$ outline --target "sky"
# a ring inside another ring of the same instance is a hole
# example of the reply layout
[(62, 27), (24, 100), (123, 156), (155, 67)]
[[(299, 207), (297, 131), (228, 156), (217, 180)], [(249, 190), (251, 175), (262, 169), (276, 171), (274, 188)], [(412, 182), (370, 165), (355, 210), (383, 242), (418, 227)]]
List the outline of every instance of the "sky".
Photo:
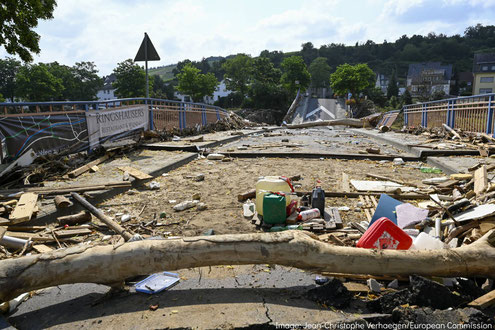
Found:
[[(146, 31), (161, 57), (160, 61), (150, 62), (150, 67), (172, 64), (185, 59), (200, 60), (204, 57), (245, 53), (257, 57), (262, 50), (296, 51), (301, 49), (301, 44), (310, 41), (317, 47), (324, 44), (341, 43), (352, 45), (372, 40), (377, 43), (396, 40), (403, 35), (442, 33), (449, 35), (462, 34), (467, 27), (480, 23), (484, 25), (495, 25), (495, 0), (364, 0), (358, 1), (338, 0), (109, 0), (59, 0), (54, 13), (54, 19), (40, 22), (36, 30), (41, 37), (40, 43), (41, 53), (34, 56), (34, 62), (57, 62), (71, 66), (78, 61), (94, 61), (102, 76), (110, 74), (118, 63), (135, 56)], [(0, 45), (0, 58), (8, 55)]]

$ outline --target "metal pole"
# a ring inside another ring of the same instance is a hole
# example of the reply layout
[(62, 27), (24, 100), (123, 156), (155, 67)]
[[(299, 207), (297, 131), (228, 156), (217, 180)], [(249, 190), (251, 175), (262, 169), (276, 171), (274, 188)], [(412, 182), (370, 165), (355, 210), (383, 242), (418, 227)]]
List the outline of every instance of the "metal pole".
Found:
[(148, 42), (147, 33), (145, 33), (145, 51), (144, 49), (145, 55), (145, 62), (146, 80), (146, 98), (149, 99), (149, 90), (148, 71), (148, 56), (147, 52), (148, 46)]

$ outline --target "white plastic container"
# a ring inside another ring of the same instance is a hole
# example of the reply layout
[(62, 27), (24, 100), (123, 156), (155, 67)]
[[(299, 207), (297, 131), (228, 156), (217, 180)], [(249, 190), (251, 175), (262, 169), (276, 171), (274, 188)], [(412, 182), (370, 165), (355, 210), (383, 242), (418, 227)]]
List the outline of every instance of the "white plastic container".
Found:
[(429, 235), (424, 232), (421, 232), (414, 240), (411, 249), (418, 250), (432, 250), (441, 249), (445, 248), (445, 244), (440, 240)]
[(291, 198), (289, 194), (292, 192), (291, 188), (288, 183), (284, 180), (277, 176), (265, 176), (267, 177), (260, 178), (256, 184), (256, 210), (259, 215), (263, 216), (263, 199), (264, 195), (270, 192), (282, 192), (286, 194), (286, 205), (289, 205)]

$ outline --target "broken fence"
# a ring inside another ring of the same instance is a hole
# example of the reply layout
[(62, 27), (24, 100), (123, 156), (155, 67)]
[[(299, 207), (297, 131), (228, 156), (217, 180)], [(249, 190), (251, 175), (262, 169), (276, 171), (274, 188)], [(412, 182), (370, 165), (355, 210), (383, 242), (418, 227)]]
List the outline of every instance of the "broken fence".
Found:
[(142, 130), (180, 130), (208, 125), (228, 116), (227, 112), (219, 107), (203, 104), (157, 99), (136, 98), (132, 99), (121, 99), (102, 102), (96, 101), (21, 103), (0, 103), (0, 110), (4, 113), (0, 117), (0, 159), (2, 163), (6, 160), (12, 160), (16, 159), (29, 150), (33, 150), (38, 155), (50, 153), (73, 153), (85, 150), (91, 150), (106, 142), (127, 139), (138, 134)]

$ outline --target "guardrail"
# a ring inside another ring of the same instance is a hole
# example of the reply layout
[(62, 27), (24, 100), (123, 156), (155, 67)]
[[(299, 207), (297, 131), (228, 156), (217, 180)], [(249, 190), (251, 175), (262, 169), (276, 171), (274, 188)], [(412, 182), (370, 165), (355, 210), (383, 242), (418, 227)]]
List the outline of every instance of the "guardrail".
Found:
[(133, 135), (140, 135), (141, 129), (162, 131), (181, 130), (189, 128), (204, 127), (230, 115), (223, 109), (215, 106), (197, 103), (147, 98), (131, 98), (102, 101), (36, 102), (8, 103), (0, 103), (0, 162), (15, 160), (31, 149), (37, 154), (65, 151), (70, 153), (85, 150), (91, 150), (103, 143), (125, 139)]
[(408, 127), (425, 127), (427, 128), (440, 127), (444, 124), (456, 129), (460, 129), (466, 131), (491, 134), (495, 134), (494, 120), (495, 98), (495, 93), (492, 93), (434, 101), (409, 105), (403, 107), (404, 115), (404, 125)]

